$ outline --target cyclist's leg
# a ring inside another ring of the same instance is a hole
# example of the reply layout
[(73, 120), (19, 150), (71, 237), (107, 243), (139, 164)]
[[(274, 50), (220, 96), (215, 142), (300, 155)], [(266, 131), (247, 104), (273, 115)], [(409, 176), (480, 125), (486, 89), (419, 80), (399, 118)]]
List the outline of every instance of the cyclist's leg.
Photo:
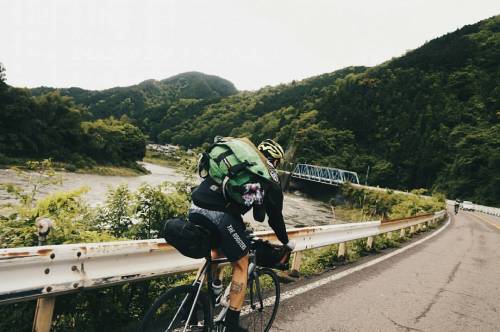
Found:
[[(212, 274), (212, 280), (222, 280), (223, 278), (223, 271), (220, 267), (218, 263), (212, 262), (211, 268)], [(216, 249), (212, 249), (211, 252), (211, 258), (213, 259), (222, 258), (224, 257), (223, 253), (220, 250)]]
[(247, 284), (248, 274), (248, 262), (249, 258), (247, 254), (241, 258), (237, 261), (232, 263), (233, 272), (229, 299), (230, 309), (236, 311), (240, 311), (244, 300), (245, 292)]
[(239, 327), (239, 315), (244, 300), (248, 275), (248, 253), (250, 245), (249, 241), (245, 233), (245, 226), (241, 219), (229, 214), (225, 214), (223, 218), (218, 219), (216, 223), (218, 228), (221, 241), (220, 246), (221, 250), (232, 264), (233, 271), (229, 299), (229, 309), (226, 314), (225, 324), (228, 331), (245, 331)]

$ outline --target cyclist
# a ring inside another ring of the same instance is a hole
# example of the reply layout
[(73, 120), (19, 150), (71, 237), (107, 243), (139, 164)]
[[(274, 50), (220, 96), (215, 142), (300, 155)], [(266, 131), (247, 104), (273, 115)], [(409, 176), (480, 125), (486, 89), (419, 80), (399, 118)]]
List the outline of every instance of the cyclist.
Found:
[(458, 213), (460, 205), (460, 201), (458, 198), (455, 200), (454, 209), (455, 214), (459, 214)]
[[(233, 332), (248, 331), (239, 325), (240, 311), (244, 300), (247, 280), (249, 241), (245, 233), (245, 225), (241, 216), (253, 208), (254, 219), (262, 222), (267, 214), (269, 224), (284, 246), (284, 251), (292, 251), (294, 244), (289, 242), (282, 213), (283, 203), (283, 193), (280, 187), (273, 187), (266, 191), (261, 190), (258, 185), (248, 198), (260, 202), (249, 206), (237, 203), (229, 197), (226, 198), (219, 185), (208, 176), (202, 182), (192, 193), (192, 204), (189, 210), (189, 221), (209, 229), (213, 235), (212, 242), (212, 254), (214, 258), (220, 255), (219, 248), (231, 263), (233, 270), (229, 299), (229, 306), (225, 320), (226, 332)], [(284, 155), (283, 148), (277, 143), (269, 138), (258, 145), (258, 151), (267, 159), (270, 172), (274, 172), (273, 177), (279, 184), (276, 169)]]

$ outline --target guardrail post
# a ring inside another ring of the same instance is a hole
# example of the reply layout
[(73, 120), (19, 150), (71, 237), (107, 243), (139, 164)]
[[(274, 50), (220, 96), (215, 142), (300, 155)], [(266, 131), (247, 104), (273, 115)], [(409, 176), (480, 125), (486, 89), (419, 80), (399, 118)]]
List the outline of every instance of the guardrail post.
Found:
[(346, 242), (343, 242), (339, 244), (338, 249), (338, 253), (337, 257), (341, 260), (345, 259), (346, 249)]
[(32, 332), (49, 332), (51, 328), (52, 320), (53, 313), (55, 304), (55, 297), (47, 297), (38, 299), (36, 308), (35, 315)]
[(400, 231), (400, 238), (404, 238), (405, 236), (405, 228), (402, 228)]
[(292, 265), (290, 270), (289, 275), (293, 277), (299, 277), (300, 273), (300, 267), (303, 253), (300, 250), (299, 252), (295, 252), (294, 255), (292, 262)]
[[(55, 296), (51, 297), (39, 298), (37, 301), (33, 325), (32, 330), (34, 332), (49, 332), (51, 328), (52, 320), (53, 313), (55, 304)], [(35, 223), (38, 229), (38, 246), (42, 246), (46, 244), (47, 237), (51, 230), (53, 226), (52, 220), (45, 218), (37, 218)]]
[(415, 232), (415, 226), (413, 225), (414, 226), (410, 226), (410, 234), (414, 234)]
[(392, 239), (392, 232), (388, 232), (387, 234), (386, 232), (386, 239), (390, 239), (388, 240)]
[(374, 238), (375, 237), (371, 236), (367, 238), (367, 243), (366, 248), (367, 250), (371, 250), (373, 246)]

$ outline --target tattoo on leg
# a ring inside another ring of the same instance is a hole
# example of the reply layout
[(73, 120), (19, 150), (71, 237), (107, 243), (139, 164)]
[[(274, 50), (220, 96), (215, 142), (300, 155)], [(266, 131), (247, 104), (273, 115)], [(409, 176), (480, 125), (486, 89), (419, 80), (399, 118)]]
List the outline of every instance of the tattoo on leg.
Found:
[(243, 288), (243, 283), (233, 282), (231, 284), (230, 292), (234, 294), (237, 294), (241, 292)]

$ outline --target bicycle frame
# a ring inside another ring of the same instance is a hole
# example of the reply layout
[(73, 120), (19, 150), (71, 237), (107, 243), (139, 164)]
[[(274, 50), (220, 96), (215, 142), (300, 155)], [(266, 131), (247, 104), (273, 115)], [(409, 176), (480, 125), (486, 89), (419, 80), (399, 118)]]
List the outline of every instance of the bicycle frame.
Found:
[[(217, 258), (213, 259), (210, 257), (206, 257), (205, 263), (198, 271), (195, 280), (192, 284), (193, 287), (197, 287), (196, 295), (195, 297), (183, 330), (185, 332), (188, 326), (205, 280), (206, 278), (209, 297), (209, 304), (211, 308), (215, 307), (218, 297), (223, 297), (228, 296), (228, 292), (230, 288), (231, 282), (222, 293), (214, 297), (212, 285), (213, 280), (212, 271), (212, 264), (224, 264), (229, 262), (227, 258)], [(250, 250), (249, 255), (248, 280), (250, 281), (252, 276), (256, 273), (255, 250)], [(223, 320), (229, 307), (225, 306), (224, 307), (214, 320), (211, 316), (209, 329), (210, 331), (215, 330), (216, 326), (215, 325)], [(172, 323), (176, 321), (177, 316), (186, 302), (190, 294), (187, 294), (183, 300), (180, 306), (166, 330), (170, 329)], [(258, 278), (255, 278), (260, 307), (262, 311), (264, 304), (261, 294), (260, 284)], [(251, 308), (255, 310), (253, 286), (250, 290)]]

